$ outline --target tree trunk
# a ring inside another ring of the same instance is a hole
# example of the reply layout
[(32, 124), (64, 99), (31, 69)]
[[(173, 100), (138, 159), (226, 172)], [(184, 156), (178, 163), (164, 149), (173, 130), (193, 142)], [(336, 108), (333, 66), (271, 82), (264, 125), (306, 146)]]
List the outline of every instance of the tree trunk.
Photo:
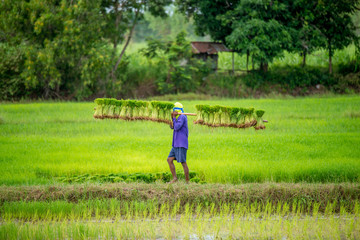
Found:
[(140, 6), (136, 11), (135, 18), (133, 24), (131, 28), (126, 42), (124, 46), (116, 63), (113, 69), (111, 74), (114, 82), (115, 79), (115, 73), (121, 61), (127, 47), (130, 42), (135, 26), (137, 22), (138, 16), (140, 10)]
[(250, 53), (248, 49), (247, 51), (247, 55), (246, 62), (246, 70), (249, 71), (248, 67), (249, 61), (249, 57)]
[(232, 52), (232, 73), (234, 74), (235, 73), (234, 64), (234, 52)]
[(252, 54), (252, 70), (254, 70), (255, 69), (254, 64), (254, 56)]
[(303, 58), (302, 67), (305, 67), (306, 65), (306, 60), (307, 52), (305, 49), (303, 52)]
[(60, 96), (60, 83), (56, 83), (56, 87), (55, 90), (56, 88), (55, 93), (59, 98)]
[(49, 98), (50, 92), (49, 85), (47, 81), (46, 82), (44, 88), (44, 98), (47, 99)]
[(329, 72), (331, 75), (333, 71), (332, 66), (332, 54), (333, 54), (331, 45), (331, 41), (329, 41), (328, 45), (329, 43)]
[[(117, 31), (119, 23), (122, 16), (122, 14), (119, 15), (118, 8), (119, 6), (118, 2), (116, 2), (114, 7), (115, 9), (116, 18), (115, 21), (115, 28)], [(113, 59), (115, 56), (118, 42), (118, 38), (117, 35), (114, 39), (113, 46), (113, 51), (114, 49), (112, 57)]]
[(265, 62), (262, 61), (260, 65), (260, 70), (264, 72), (268, 72), (268, 64), (269, 63)]

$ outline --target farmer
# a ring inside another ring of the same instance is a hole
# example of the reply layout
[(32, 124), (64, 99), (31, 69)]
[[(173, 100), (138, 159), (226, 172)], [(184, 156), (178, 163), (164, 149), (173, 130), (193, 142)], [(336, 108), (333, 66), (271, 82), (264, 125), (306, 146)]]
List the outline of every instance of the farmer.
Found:
[(186, 158), (188, 146), (188, 126), (187, 119), (186, 115), (181, 115), (177, 113), (184, 112), (182, 103), (176, 102), (171, 115), (172, 119), (172, 123), (170, 124), (170, 128), (174, 130), (173, 135), (172, 148), (169, 155), (167, 159), (173, 178), (173, 180), (169, 183), (173, 183), (178, 180), (176, 175), (175, 166), (173, 162), (175, 160), (180, 163), (181, 163), (183, 167), (186, 180), (187, 184), (189, 181), (189, 170), (186, 162)]

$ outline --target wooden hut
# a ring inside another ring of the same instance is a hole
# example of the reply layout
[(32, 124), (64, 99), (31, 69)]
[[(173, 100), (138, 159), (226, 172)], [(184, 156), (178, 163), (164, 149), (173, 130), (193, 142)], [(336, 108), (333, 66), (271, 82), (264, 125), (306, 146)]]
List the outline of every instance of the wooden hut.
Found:
[(213, 69), (217, 71), (218, 61), (218, 52), (233, 52), (226, 47), (226, 46), (221, 43), (211, 42), (191, 42), (192, 50), (193, 54), (196, 58), (201, 59), (205, 61), (211, 58), (214, 62)]

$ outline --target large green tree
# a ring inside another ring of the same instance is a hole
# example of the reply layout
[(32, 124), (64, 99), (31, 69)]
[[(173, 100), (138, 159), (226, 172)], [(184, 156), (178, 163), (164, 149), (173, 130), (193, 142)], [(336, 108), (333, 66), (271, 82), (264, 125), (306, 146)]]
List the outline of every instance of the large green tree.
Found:
[[(121, 62), (132, 37), (134, 32), (135, 27), (139, 20), (143, 18), (145, 12), (149, 12), (151, 15), (164, 17), (167, 16), (165, 9), (165, 7), (171, 3), (171, 0), (102, 0), (101, 7), (101, 12), (106, 20), (106, 24), (103, 30), (106, 38), (109, 39), (113, 46), (112, 59), (114, 63), (110, 73), (113, 81), (116, 81), (116, 72)], [(118, 54), (118, 45), (124, 42), (122, 49)]]
[(109, 52), (103, 39), (102, 30), (104, 23), (100, 10), (101, 0), (75, 0), (71, 1), (61, 0), (44, 0), (16, 1), (5, 0), (0, 2), (1, 14), (1, 43), (13, 46), (21, 45), (24, 53), (24, 66), (20, 74), (27, 89), (33, 89), (38, 96), (46, 98), (55, 97), (61, 97), (62, 93), (77, 98), (87, 97), (97, 90), (98, 83), (104, 79), (104, 72), (109, 64)]
[(221, 19), (224, 26), (230, 25), (232, 28), (232, 32), (226, 37), (226, 41), (231, 48), (239, 52), (247, 55), (252, 54), (253, 60), (259, 64), (262, 71), (267, 71), (268, 65), (275, 57), (279, 57), (283, 52), (283, 50), (290, 49), (292, 39), (287, 27), (282, 23), (286, 21), (290, 18), (287, 5), (278, 1), (273, 2), (265, 0), (242, 0), (235, 9), (219, 17)]
[[(50, 98), (65, 97), (82, 99), (95, 93), (103, 95), (107, 93), (114, 96), (121, 91), (121, 83), (126, 65), (122, 60), (136, 24), (146, 11), (157, 16), (166, 16), (164, 7), (172, 0), (2, 0), (0, 4), (0, 48), (4, 56), (17, 53), (18, 58), (9, 58), (5, 61), (0, 62), (0, 76), (6, 84), (1, 84), (0, 88), (5, 90), (18, 86), (22, 86), (38, 97)], [(120, 44), (124, 44), (122, 50), (118, 52)], [(17, 65), (21, 68), (13, 68)]]
[(352, 16), (358, 8), (360, 0), (339, 0), (335, 1), (331, 0), (320, 0), (316, 1), (310, 0), (304, 0), (304, 4), (305, 3), (310, 6), (311, 11), (314, 17), (310, 22), (311, 26), (317, 29), (325, 39), (325, 43), (322, 46), (328, 50), (329, 60), (329, 73), (332, 73), (333, 70), (332, 65), (332, 59), (335, 49), (342, 49), (355, 41), (357, 45), (358, 39), (355, 32), (356, 28), (352, 20)]
[(193, 56), (190, 43), (186, 38), (186, 33), (183, 31), (176, 36), (174, 41), (164, 41), (153, 39), (147, 39), (147, 47), (139, 51), (151, 61), (156, 61), (157, 64), (167, 66), (168, 71), (166, 79), (157, 79), (158, 90), (163, 94), (174, 93), (188, 92), (193, 90), (200, 86), (202, 79), (208, 75), (212, 71), (210, 65), (213, 63), (197, 59)]
[(221, 41), (241, 54), (253, 55), (254, 60), (258, 62), (264, 71), (267, 67), (267, 63), (272, 61), (274, 57), (280, 56), (284, 50), (302, 53), (304, 66), (306, 61), (306, 55), (319, 48), (326, 48), (329, 52), (329, 72), (332, 72), (332, 58), (335, 49), (341, 49), (353, 42), (357, 42), (354, 25), (351, 19), (359, 4), (359, 0), (315, 0), (243, 0), (223, 1), (201, 0), (177, 0), (178, 8), (188, 16), (194, 16), (197, 32), (201, 34), (208, 33), (215, 41)]
[(179, 11), (183, 13), (189, 17), (193, 17), (195, 25), (195, 32), (201, 36), (209, 35), (213, 40), (220, 41), (226, 43), (226, 38), (232, 31), (231, 25), (223, 25), (222, 20), (218, 17), (224, 14), (235, 9), (240, 0), (229, 0), (225, 1), (221, 0), (176, 0), (176, 4)]
[(311, 1), (297, 0), (282, 0), (287, 5), (288, 13), (289, 18), (283, 23), (287, 28), (292, 37), (292, 45), (290, 51), (295, 53), (299, 53), (303, 59), (302, 64), (303, 68), (306, 64), (306, 59), (307, 55), (318, 49), (323, 45), (325, 40), (318, 29), (310, 23), (317, 17), (313, 14), (312, 9), (313, 5)]

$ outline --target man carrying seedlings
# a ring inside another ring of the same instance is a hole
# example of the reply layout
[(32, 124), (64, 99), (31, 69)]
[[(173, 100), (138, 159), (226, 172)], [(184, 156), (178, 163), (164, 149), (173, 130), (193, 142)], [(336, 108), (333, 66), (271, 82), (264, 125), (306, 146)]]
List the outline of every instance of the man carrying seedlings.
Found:
[(173, 129), (173, 135), (172, 148), (169, 155), (167, 159), (173, 179), (170, 183), (174, 183), (178, 180), (176, 174), (175, 166), (173, 162), (175, 160), (183, 165), (184, 173), (187, 184), (189, 181), (189, 170), (186, 162), (186, 158), (188, 146), (188, 126), (187, 119), (186, 115), (181, 115), (177, 113), (184, 112), (182, 103), (176, 102), (171, 115), (172, 119), (172, 123), (170, 124), (170, 128)]

